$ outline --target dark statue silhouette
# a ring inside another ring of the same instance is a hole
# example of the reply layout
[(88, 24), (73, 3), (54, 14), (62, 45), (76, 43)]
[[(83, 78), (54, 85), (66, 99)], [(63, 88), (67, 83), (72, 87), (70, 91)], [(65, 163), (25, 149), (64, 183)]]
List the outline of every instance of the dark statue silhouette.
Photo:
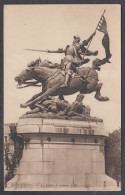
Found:
[[(41, 66), (38, 65), (38, 61), (36, 66), (30, 67), (23, 71), (16, 77), (15, 78), (16, 83), (17, 81), (20, 88), (23, 84), (27, 84), (27, 81), (34, 79), (38, 82), (42, 83), (42, 92), (39, 93), (35, 95), (29, 100), (24, 104), (21, 105), (21, 107), (27, 107), (40, 100), (44, 99), (48, 96), (59, 96), (60, 99), (64, 95), (69, 95), (73, 94), (77, 92), (80, 92), (80, 94), (87, 94), (91, 93), (95, 91), (96, 92), (95, 97), (97, 100), (102, 101), (107, 101), (110, 99), (107, 97), (102, 96), (100, 92), (102, 85), (102, 83), (98, 83), (98, 75), (96, 71), (97, 68), (98, 70), (98, 65), (97, 65), (94, 60), (93, 65), (93, 67), (83, 67), (79, 68), (80, 75), (74, 73), (74, 75), (71, 79), (70, 84), (71, 85), (63, 88), (60, 88), (61, 85), (64, 84), (65, 78), (65, 72), (62, 70), (57, 69), (53, 69)], [(88, 80), (88, 84), (82, 79), (81, 75), (82, 75)]]
[[(95, 98), (100, 101), (108, 101), (110, 98), (102, 96), (100, 92), (103, 83), (98, 83), (98, 75), (96, 71), (100, 71), (100, 66), (106, 63), (110, 63), (109, 59), (111, 58), (110, 47), (109, 37), (107, 29), (107, 24), (104, 15), (105, 9), (99, 21), (93, 34), (86, 40), (80, 43), (80, 38), (78, 35), (74, 36), (73, 44), (71, 46), (67, 46), (65, 51), (61, 50), (51, 53), (60, 53), (65, 52), (65, 58), (63, 59), (61, 64), (54, 64), (48, 61), (42, 61), (39, 59), (29, 64), (27, 69), (21, 72), (15, 79), (16, 82), (18, 82), (18, 88), (22, 88), (22, 85), (25, 84), (25, 86), (37, 86), (38, 82), (42, 84), (42, 92), (35, 95), (29, 100), (25, 103), (20, 106), (25, 109), (26, 107), (31, 106), (39, 101), (47, 100), (47, 96), (59, 96), (59, 99), (63, 99), (63, 95), (71, 95), (77, 93), (75, 92), (80, 92), (80, 94), (87, 94), (95, 92)], [(104, 34), (104, 38), (103, 36), (102, 44), (105, 50), (106, 57), (101, 60), (97, 58), (92, 62), (92, 67), (80, 67), (81, 65), (89, 62), (89, 59), (84, 58), (87, 54), (88, 56), (93, 55), (98, 55), (98, 51), (89, 51), (88, 49), (90, 45), (92, 40), (96, 33), (96, 29)], [(46, 52), (47, 51), (37, 50), (36, 51)], [(35, 82), (31, 82), (34, 78)], [(64, 64), (63, 60), (66, 60)]]

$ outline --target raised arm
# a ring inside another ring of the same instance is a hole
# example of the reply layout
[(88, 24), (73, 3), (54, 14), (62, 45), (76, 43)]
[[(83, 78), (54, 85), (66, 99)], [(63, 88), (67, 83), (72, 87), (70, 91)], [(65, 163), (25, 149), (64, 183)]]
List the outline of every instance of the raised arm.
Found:
[(95, 37), (96, 32), (94, 32), (88, 39), (83, 41), (82, 44), (82, 46), (87, 46), (90, 41), (93, 37), (94, 35)]
[(57, 49), (59, 50), (48, 50), (48, 53), (65, 53), (65, 50), (61, 48)]

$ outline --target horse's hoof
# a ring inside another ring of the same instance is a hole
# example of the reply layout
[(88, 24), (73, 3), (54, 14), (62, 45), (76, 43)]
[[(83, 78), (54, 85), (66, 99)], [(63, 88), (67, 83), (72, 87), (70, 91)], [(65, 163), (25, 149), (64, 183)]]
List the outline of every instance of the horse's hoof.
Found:
[(104, 97), (105, 100), (103, 101), (109, 101), (109, 98), (108, 97)]
[(109, 98), (107, 97), (102, 97), (101, 96), (100, 101), (109, 101)]
[(109, 101), (109, 99), (106, 95), (106, 97), (100, 96), (99, 97), (95, 95), (95, 98), (99, 101)]
[(28, 107), (24, 104), (20, 104), (20, 107), (22, 108), (26, 108)]

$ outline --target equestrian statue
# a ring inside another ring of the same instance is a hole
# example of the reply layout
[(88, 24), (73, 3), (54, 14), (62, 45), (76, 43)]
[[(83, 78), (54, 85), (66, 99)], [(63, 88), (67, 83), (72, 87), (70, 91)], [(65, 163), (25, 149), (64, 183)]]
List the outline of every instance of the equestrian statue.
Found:
[[(21, 88), (23, 84), (26, 86), (37, 86), (38, 82), (42, 84), (42, 92), (35, 95), (29, 100), (25, 103), (20, 106), (25, 108), (45, 99), (49, 96), (59, 96), (59, 99), (64, 99), (63, 96), (66, 95), (71, 95), (79, 91), (81, 95), (87, 94), (95, 92), (95, 98), (100, 101), (108, 101), (110, 98), (102, 96), (100, 91), (103, 83), (98, 83), (98, 75), (97, 70), (100, 71), (100, 66), (106, 63), (110, 63), (109, 59), (111, 56), (109, 46), (109, 38), (107, 30), (107, 26), (106, 21), (104, 17), (104, 12), (93, 34), (86, 40), (80, 43), (80, 38), (78, 35), (74, 36), (73, 44), (71, 46), (67, 46), (65, 52), (65, 57), (61, 60), (61, 64), (54, 64), (48, 61), (41, 61), (40, 57), (38, 60), (37, 60), (28, 64), (28, 67), (17, 76), (15, 80), (18, 84), (18, 88)], [(97, 58), (92, 62), (92, 67), (86, 67), (80, 66), (89, 62), (89, 59), (84, 59), (85, 55), (97, 55), (98, 51), (93, 52), (88, 50), (90, 44), (92, 40), (96, 33), (96, 29), (104, 33), (104, 36), (102, 42), (105, 50), (106, 56), (105, 58), (101, 60)], [(64, 51), (60, 49), (60, 54)], [(84, 47), (88, 44), (87, 48)]]
[[(20, 106), (25, 108), (25, 107), (29, 106), (34, 103), (47, 97), (48, 96), (59, 96), (59, 98), (63, 98), (63, 95), (71, 95), (79, 91), (81, 95), (82, 94), (87, 94), (91, 93), (95, 91), (96, 92), (95, 97), (97, 100), (102, 101), (107, 101), (110, 99), (107, 97), (103, 97), (100, 92), (102, 85), (101, 83), (98, 83), (98, 75), (96, 71), (98, 68), (97, 64), (94, 60), (92, 66), (93, 67), (83, 67), (79, 68), (80, 75), (74, 72), (72, 78), (71, 78), (69, 86), (61, 87), (65, 82), (65, 72), (62, 70), (57, 69), (53, 69), (37, 65), (38, 66), (29, 67), (25, 70), (20, 73), (16, 78), (15, 76), (15, 81), (18, 82), (19, 87), (24, 84), (27, 84), (27, 81), (30, 81), (34, 79), (38, 82), (42, 83), (42, 92), (39, 93), (35, 95), (29, 100), (24, 104)], [(87, 79), (87, 83), (82, 77), (83, 74), (83, 77)], [(71, 60), (70, 63), (72, 63)], [(69, 58), (68, 61), (69, 63)]]

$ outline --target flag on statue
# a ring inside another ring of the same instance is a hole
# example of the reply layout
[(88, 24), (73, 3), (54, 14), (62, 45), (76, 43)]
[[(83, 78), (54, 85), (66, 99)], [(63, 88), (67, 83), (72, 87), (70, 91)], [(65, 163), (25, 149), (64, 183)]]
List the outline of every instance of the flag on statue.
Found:
[(107, 28), (107, 24), (104, 16), (102, 16), (100, 21), (99, 22), (97, 29), (99, 31), (104, 33), (104, 36), (102, 40), (102, 44), (105, 50), (106, 55), (106, 59), (108, 63), (110, 63), (109, 59), (111, 58), (112, 54), (110, 52), (110, 42), (108, 33)]

